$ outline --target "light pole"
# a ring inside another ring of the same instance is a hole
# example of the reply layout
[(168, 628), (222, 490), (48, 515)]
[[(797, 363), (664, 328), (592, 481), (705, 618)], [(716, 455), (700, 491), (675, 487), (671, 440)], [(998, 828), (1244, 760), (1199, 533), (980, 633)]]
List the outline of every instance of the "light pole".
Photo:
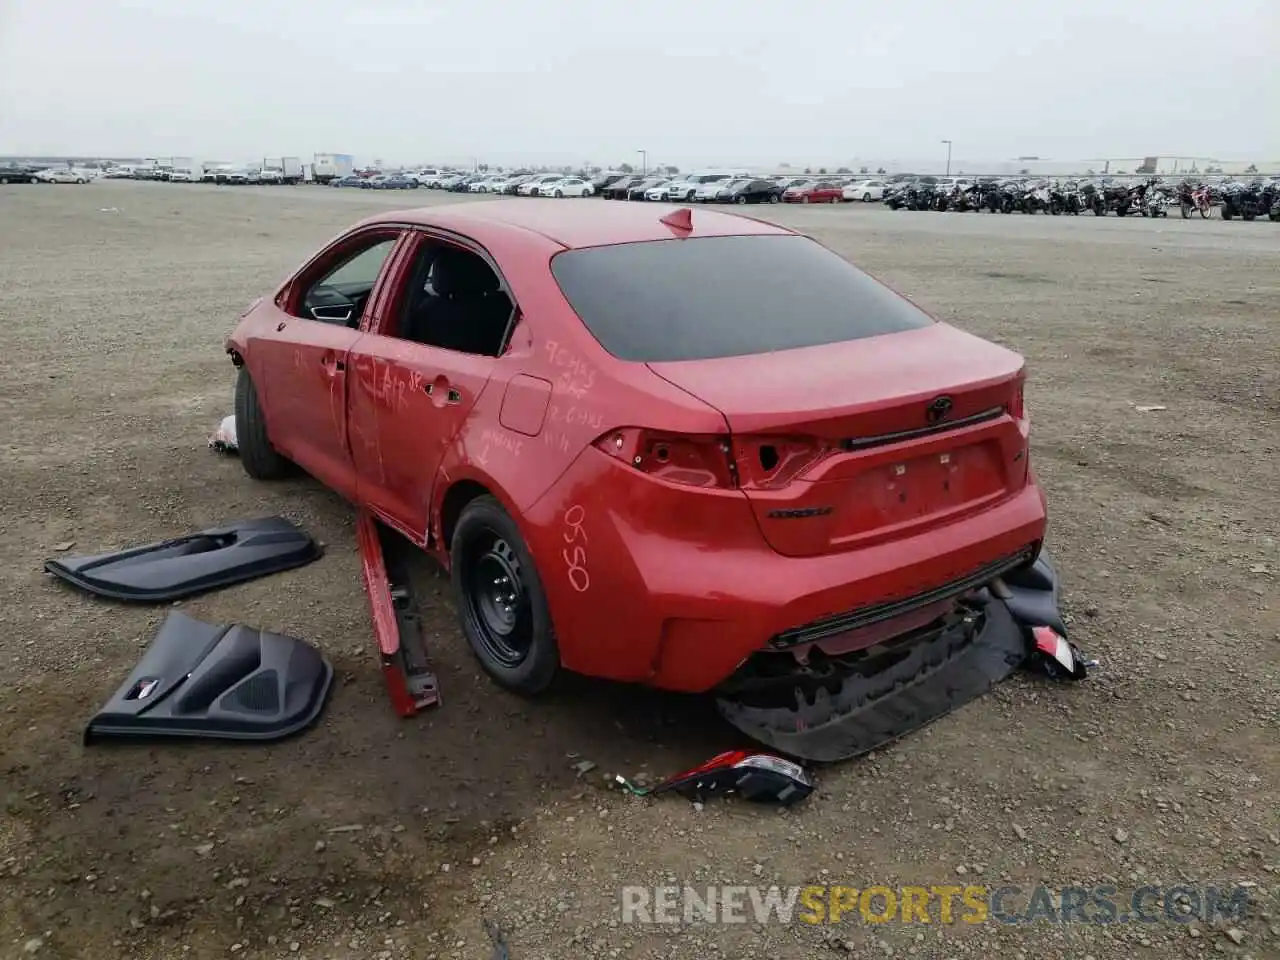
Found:
[(952, 148), (952, 141), (948, 139), (945, 139), (940, 142), (946, 144), (948, 148), (947, 152), (946, 171), (946, 175), (949, 175), (951, 162)]
[(647, 150), (636, 150), (642, 156), (642, 176), (647, 174)]

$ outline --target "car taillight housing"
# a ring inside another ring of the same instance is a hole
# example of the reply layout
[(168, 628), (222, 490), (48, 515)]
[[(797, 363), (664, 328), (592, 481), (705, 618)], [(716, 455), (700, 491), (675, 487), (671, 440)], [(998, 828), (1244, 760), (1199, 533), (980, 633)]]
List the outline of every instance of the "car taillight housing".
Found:
[(778, 489), (784, 487), (832, 452), (832, 447), (818, 438), (798, 436), (750, 436), (734, 438), (734, 457), (741, 486), (753, 489)]
[(1025, 379), (1019, 376), (1013, 396), (1008, 405), (1008, 412), (1015, 420), (1023, 420), (1026, 416), (1024, 393)]
[(603, 452), (641, 472), (669, 482), (705, 488), (779, 489), (785, 486), (832, 452), (831, 445), (812, 437), (766, 436), (732, 437), (721, 435), (692, 435), (642, 428), (627, 427), (610, 431), (595, 441), (595, 446)]
[(633, 427), (614, 429), (597, 439), (594, 445), (603, 452), (640, 472), (668, 482), (697, 487), (730, 489), (738, 485), (728, 436), (715, 435), (691, 435)]

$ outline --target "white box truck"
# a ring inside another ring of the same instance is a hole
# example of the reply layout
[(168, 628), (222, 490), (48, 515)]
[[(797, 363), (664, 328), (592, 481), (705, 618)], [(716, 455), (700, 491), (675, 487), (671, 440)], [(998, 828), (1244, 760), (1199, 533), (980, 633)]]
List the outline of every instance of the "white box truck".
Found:
[(264, 158), (260, 173), (260, 182), (264, 183), (287, 184), (296, 184), (302, 180), (302, 166), (298, 157), (280, 157), (276, 158)]
[(314, 155), (313, 174), (316, 183), (327, 184), (332, 180), (350, 175), (354, 170), (353, 155), (328, 153), (318, 153)]
[(191, 157), (173, 157), (172, 166), (169, 177), (170, 182), (186, 182), (190, 183), (199, 182), (203, 179), (204, 171), (203, 163)]
[(281, 158), (264, 158), (259, 173), (259, 182), (266, 184), (279, 184), (284, 182), (283, 163)]

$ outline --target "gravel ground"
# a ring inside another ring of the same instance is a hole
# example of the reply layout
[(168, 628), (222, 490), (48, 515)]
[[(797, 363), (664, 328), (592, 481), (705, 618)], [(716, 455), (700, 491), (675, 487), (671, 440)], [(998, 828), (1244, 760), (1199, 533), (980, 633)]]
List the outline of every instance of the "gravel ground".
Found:
[[(242, 308), (328, 238), (368, 211), (410, 203), (469, 202), (443, 194), (100, 183), (0, 189), (0, 319), (8, 336), (0, 385), (0, 669), (0, 776), (0, 958), (489, 958), (483, 918), (502, 924), (514, 959), (589, 957), (1150, 958), (1280, 956), (1280, 608), (1277, 604), (1280, 431), (1280, 230), (1272, 224), (895, 213), (877, 207), (765, 208), (763, 215), (809, 231), (947, 320), (1022, 351), (1029, 359), (1034, 460), (1051, 502), (1051, 544), (1064, 575), (1074, 636), (1102, 664), (1086, 684), (1059, 687), (1024, 676), (878, 755), (821, 771), (817, 794), (784, 814), (742, 804), (637, 799), (606, 788), (606, 773), (678, 770), (739, 742), (703, 702), (582, 680), (548, 701), (525, 703), (486, 682), (463, 647), (442, 577), (419, 571), (444, 705), (412, 721), (393, 717), (376, 668), (348, 506), (310, 481), (257, 485), (204, 441), (230, 407), (232, 372), (220, 344)], [(273, 746), (80, 746), (82, 723), (131, 669), (165, 612), (93, 601), (51, 582), (39, 570), (47, 555), (155, 540), (238, 516), (280, 512), (300, 522), (329, 545), (322, 562), (183, 604), (195, 617), (241, 621), (310, 638), (332, 657), (339, 678), (323, 721), (305, 736)], [(619, 921), (620, 886), (672, 884), (1102, 884), (1251, 883), (1255, 907), (1240, 921), (1182, 924), (735, 924), (626, 925)]]

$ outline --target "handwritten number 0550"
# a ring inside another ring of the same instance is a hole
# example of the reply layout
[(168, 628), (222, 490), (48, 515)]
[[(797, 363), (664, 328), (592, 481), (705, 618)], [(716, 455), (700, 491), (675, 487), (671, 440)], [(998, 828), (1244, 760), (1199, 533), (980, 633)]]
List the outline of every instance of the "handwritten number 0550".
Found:
[(572, 553), (569, 548), (562, 549), (562, 556), (568, 568), (569, 582), (577, 592), (584, 592), (589, 589), (590, 583), (589, 574), (585, 567), (587, 556), (584, 548), (588, 539), (583, 528), (585, 512), (581, 505), (574, 505), (565, 512), (565, 522), (564, 541), (572, 546)]

